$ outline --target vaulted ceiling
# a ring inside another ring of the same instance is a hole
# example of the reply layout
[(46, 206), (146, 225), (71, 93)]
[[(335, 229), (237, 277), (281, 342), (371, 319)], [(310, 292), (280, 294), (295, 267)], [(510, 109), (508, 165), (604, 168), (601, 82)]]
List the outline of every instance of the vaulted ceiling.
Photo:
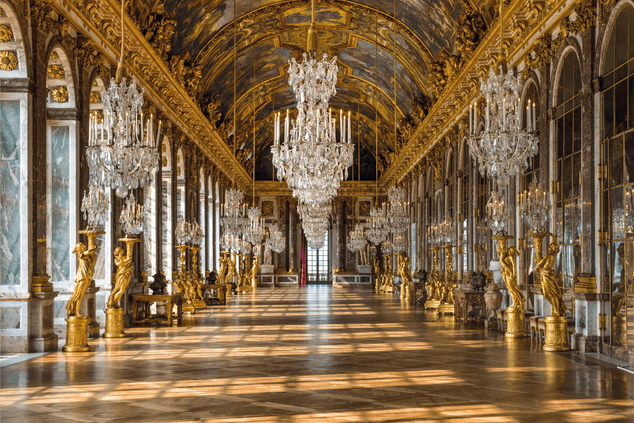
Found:
[[(380, 156), (395, 150), (394, 126), (404, 117), (411, 119), (414, 97), (431, 97), (429, 67), (441, 50), (454, 51), (455, 23), (463, 6), (459, 0), (371, 0), (359, 1), (337, 0), (317, 0), (316, 16), (320, 54), (324, 52), (338, 57), (339, 70), (336, 96), (331, 99), (333, 109), (351, 110), (356, 116), (354, 134), (373, 154), (378, 146)], [(226, 136), (233, 125), (234, 101), (236, 106), (237, 148), (246, 150), (239, 156), (246, 163), (255, 142), (256, 157), (261, 157), (272, 142), (272, 112), (296, 107), (292, 91), (287, 82), (288, 61), (291, 57), (300, 58), (306, 44), (306, 32), (310, 22), (310, 0), (236, 0), (234, 13), (234, 0), (165, 0), (165, 12), (176, 21), (176, 31), (172, 40), (172, 54), (188, 55), (203, 67), (197, 95), (199, 100), (215, 98), (219, 101), (220, 127)], [(236, 51), (236, 94), (234, 98), (234, 59)], [(378, 109), (378, 137), (375, 131), (375, 109)], [(394, 30), (396, 34), (396, 59), (393, 54)], [(237, 20), (235, 38), (237, 42), (234, 50), (234, 16)], [(394, 67), (396, 67), (396, 104), (395, 108)]]

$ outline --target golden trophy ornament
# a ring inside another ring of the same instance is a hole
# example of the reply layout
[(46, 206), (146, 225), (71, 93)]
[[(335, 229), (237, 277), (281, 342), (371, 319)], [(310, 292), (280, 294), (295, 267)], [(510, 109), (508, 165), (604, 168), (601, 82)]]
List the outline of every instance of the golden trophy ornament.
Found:
[(542, 290), (544, 297), (552, 306), (552, 314), (544, 319), (545, 323), (545, 338), (544, 351), (570, 351), (570, 345), (568, 341), (567, 326), (568, 320), (565, 316), (566, 307), (563, 298), (563, 294), (558, 284), (558, 277), (557, 272), (552, 269), (556, 263), (556, 257), (560, 249), (556, 242), (551, 242), (548, 247), (546, 255), (535, 265), (535, 272), (541, 277)]
[(430, 308), (435, 309), (439, 308), (441, 297), (441, 285), (438, 268), (439, 266), (439, 253), (440, 247), (436, 246), (431, 247), (433, 255), (433, 267), (430, 273), (429, 278), (429, 284), (430, 288), (429, 297), (425, 304), (426, 309)]
[(88, 326), (90, 318), (80, 314), (80, 306), (88, 288), (92, 281), (96, 259), (96, 236), (105, 233), (104, 231), (94, 230), (81, 230), (79, 233), (87, 236), (88, 240), (88, 248), (81, 242), (78, 243), (72, 252), (77, 256), (77, 267), (74, 291), (66, 306), (67, 312), (66, 323), (67, 321), (66, 342), (63, 348), (63, 352), (89, 352), (90, 348), (87, 342), (88, 336)]
[(409, 258), (402, 253), (397, 256), (399, 272), (402, 279), (401, 292), (400, 297), (406, 299), (410, 299), (411, 295), (411, 287), (412, 277), (411, 272), (409, 266)]
[(505, 314), (507, 322), (506, 337), (513, 338), (523, 337), (527, 336), (525, 317), (525, 298), (518, 285), (517, 276), (516, 258), (519, 254), (514, 246), (507, 248), (508, 240), (514, 238), (509, 236), (500, 235), (492, 238), (498, 241), (498, 254), (501, 267), (502, 277), (510, 295), (512, 304), (505, 310)]
[(445, 279), (445, 284), (441, 286), (440, 304), (437, 309), (437, 314), (454, 314), (454, 290), (456, 287), (453, 276), (453, 254), (452, 256), (453, 245), (446, 245), (442, 247), (445, 251), (446, 264)]
[(112, 290), (107, 302), (105, 311), (106, 317), (105, 331), (103, 337), (106, 338), (118, 338), (125, 337), (124, 326), (124, 311), (120, 305), (120, 301), (130, 282), (132, 275), (134, 244), (142, 241), (137, 238), (126, 237), (118, 240), (126, 243), (126, 254), (121, 247), (117, 247), (114, 252), (115, 262), (117, 266), (117, 270), (115, 278), (115, 286)]

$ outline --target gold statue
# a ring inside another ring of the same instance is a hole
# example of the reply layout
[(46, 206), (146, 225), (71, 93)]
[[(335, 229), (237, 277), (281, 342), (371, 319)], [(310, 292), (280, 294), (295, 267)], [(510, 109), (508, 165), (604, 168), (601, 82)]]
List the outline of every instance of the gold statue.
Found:
[(410, 292), (412, 279), (411, 272), (409, 268), (409, 258), (403, 254), (398, 254), (398, 263), (399, 273), (402, 279), (401, 292), (401, 296), (405, 298), (410, 298)]
[(380, 288), (381, 283), (380, 262), (379, 258), (375, 256), (372, 258), (373, 262), (373, 266), (375, 278), (375, 288), (376, 292), (378, 292)]
[(542, 287), (542, 291), (546, 300), (552, 305), (552, 316), (563, 316), (566, 310), (562, 292), (558, 285), (557, 271), (552, 270), (556, 262), (556, 256), (560, 250), (558, 244), (551, 242), (547, 249), (547, 253), (535, 266), (535, 272), (541, 276)]
[(437, 293), (436, 290), (436, 281), (437, 277), (435, 272), (432, 270), (429, 275), (428, 281), (427, 282), (427, 286), (429, 286), (429, 291), (428, 298), (434, 300), (436, 300)]
[(222, 256), (219, 260), (220, 264), (220, 268), (218, 274), (217, 280), (217, 284), (222, 285), (228, 269), (227, 268), (228, 263), (227, 256), (225, 252), (224, 253), (223, 251)]
[(234, 258), (229, 256), (226, 258), (227, 272), (225, 279), (225, 283), (228, 284), (232, 284), (235, 273), (236, 264)]
[(69, 316), (81, 316), (80, 312), (79, 312), (82, 300), (88, 288), (91, 283), (94, 272), (94, 267), (96, 260), (96, 256), (95, 254), (97, 247), (89, 242), (89, 249), (81, 242), (79, 242), (71, 253), (77, 255), (78, 262), (75, 281), (76, 285), (72, 296), (69, 300), (66, 307)]
[(512, 305), (508, 309), (517, 309), (524, 310), (525, 297), (522, 292), (518, 287), (517, 276), (516, 257), (520, 255), (516, 248), (512, 246), (506, 250), (502, 246), (501, 242), (498, 251), (499, 259), (502, 267), (501, 271), (503, 279), (511, 297), (512, 301)]
[(256, 256), (254, 256), (253, 261), (251, 272), (251, 284), (252, 288), (256, 288), (257, 286), (257, 276), (260, 272), (259, 262), (259, 258), (256, 254)]
[(132, 275), (133, 257), (133, 244), (128, 244), (127, 253), (124, 257), (124, 252), (121, 247), (117, 247), (114, 252), (115, 260), (115, 264), (117, 265), (116, 280), (115, 286), (112, 291), (107, 301), (107, 308), (112, 309), (116, 309), (120, 308), (119, 302), (129, 284)]

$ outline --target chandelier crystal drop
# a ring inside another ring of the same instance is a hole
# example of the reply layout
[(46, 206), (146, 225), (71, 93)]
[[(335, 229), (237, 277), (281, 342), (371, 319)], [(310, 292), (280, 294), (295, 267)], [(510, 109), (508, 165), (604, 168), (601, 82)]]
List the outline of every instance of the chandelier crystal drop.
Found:
[(188, 222), (186, 222), (182, 215), (178, 217), (175, 233), (177, 244), (182, 246), (188, 244), (191, 240), (191, 224)]
[(538, 184), (533, 180), (525, 192), (519, 194), (519, 203), (521, 216), (530, 229), (532, 231), (536, 233), (543, 231), (548, 221), (548, 213), (550, 210), (550, 202), (549, 193), (541, 189)]
[(509, 219), (508, 208), (504, 198), (496, 191), (492, 191), (486, 206), (487, 221), (487, 225), (492, 231), (495, 236), (506, 235), (505, 228), (506, 230), (506, 225)]
[(439, 247), (443, 245), (443, 236), (442, 231), (441, 224), (434, 220), (427, 228), (428, 242), (432, 247)]
[(126, 200), (126, 202), (120, 216), (120, 222), (122, 226), (122, 230), (128, 239), (131, 235), (137, 235), (143, 232), (146, 224), (146, 214), (145, 207), (136, 203), (135, 197), (132, 193)]
[(366, 225), (366, 235), (369, 242), (375, 245), (379, 245), (386, 240), (389, 234), (386, 229), (387, 215), (387, 208), (384, 203), (381, 207), (373, 207), (370, 211), (370, 217)]
[(324, 53), (322, 60), (317, 63), (316, 54), (313, 50), (307, 53), (303, 53), (303, 61), (299, 64), (293, 57), (289, 61), (289, 78), (288, 83), (293, 89), (298, 103), (306, 103), (314, 105), (320, 103), (327, 105), (331, 97), (336, 94), (337, 73), (338, 69), (336, 56), (329, 60), (327, 54)]
[(110, 208), (110, 204), (109, 197), (101, 186), (90, 186), (88, 193), (84, 192), (84, 196), (82, 200), (81, 210), (83, 214), (84, 219), (87, 220), (87, 230), (103, 230), (107, 221)]
[(159, 164), (160, 157), (156, 143), (160, 137), (162, 123), (158, 121), (158, 130), (152, 114), (145, 116), (141, 110), (144, 103), (143, 93), (139, 92), (134, 82), (127, 86), (125, 77), (118, 84), (113, 77), (108, 88), (103, 87), (101, 96), (105, 108), (103, 116), (95, 112), (90, 115), (89, 124), (89, 138), (86, 150), (91, 184), (113, 189), (118, 197), (125, 198), (129, 190), (147, 186), (151, 183)]
[(302, 228), (307, 239), (308, 245), (314, 249), (318, 249), (322, 247), (325, 241), (326, 234), (330, 225), (330, 221), (332, 209), (332, 203), (330, 199), (328, 201), (309, 204), (298, 203), (298, 211), (302, 224)]
[(447, 218), (439, 224), (438, 231), (438, 240), (442, 246), (454, 246), (456, 243), (456, 234), (454, 224), (452, 219)]
[(221, 216), (220, 220), (224, 233), (228, 235), (240, 237), (242, 234), (244, 229), (248, 224), (248, 217), (246, 217), (246, 205), (243, 204), (244, 194), (242, 191), (234, 189), (229, 189), (226, 194), (226, 200), (225, 204), (221, 205)]
[(470, 135), (468, 139), (470, 155), (477, 161), (480, 173), (484, 176), (487, 172), (496, 181), (499, 186), (507, 186), (510, 177), (515, 177), (528, 168), (528, 160), (538, 152), (538, 137), (536, 133), (536, 120), (535, 105), (529, 102), (525, 116), (527, 129), (523, 130), (521, 126), (521, 109), (520, 100), (522, 85), (521, 75), (515, 75), (512, 69), (505, 73), (501, 64), (497, 74), (492, 66), (487, 80), (480, 79), (482, 93), (486, 102), (486, 109), (484, 119), (484, 131), (478, 135), (477, 130), (479, 123), (478, 108), (477, 103), (469, 107), (469, 119)]

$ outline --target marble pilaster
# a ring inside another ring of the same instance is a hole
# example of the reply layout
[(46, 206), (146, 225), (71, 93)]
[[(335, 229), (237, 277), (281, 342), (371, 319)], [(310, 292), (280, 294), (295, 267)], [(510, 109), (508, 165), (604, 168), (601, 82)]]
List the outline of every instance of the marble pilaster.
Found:
[(335, 229), (335, 241), (333, 274), (341, 273), (344, 271), (345, 249), (344, 238), (345, 240), (344, 229), (344, 224), (345, 202), (341, 197), (337, 197), (334, 199), (335, 211), (335, 220), (336, 224)]
[(56, 350), (58, 347), (58, 337), (54, 331), (53, 318), (54, 298), (59, 294), (56, 292), (39, 292), (32, 294), (32, 298), (29, 305), (29, 352), (43, 352)]
[(289, 211), (288, 209), (289, 217), (289, 230), (288, 234), (289, 246), (289, 273), (297, 273), (298, 271), (296, 265), (297, 247), (297, 226), (298, 220), (297, 203), (297, 199), (292, 199), (289, 203)]

